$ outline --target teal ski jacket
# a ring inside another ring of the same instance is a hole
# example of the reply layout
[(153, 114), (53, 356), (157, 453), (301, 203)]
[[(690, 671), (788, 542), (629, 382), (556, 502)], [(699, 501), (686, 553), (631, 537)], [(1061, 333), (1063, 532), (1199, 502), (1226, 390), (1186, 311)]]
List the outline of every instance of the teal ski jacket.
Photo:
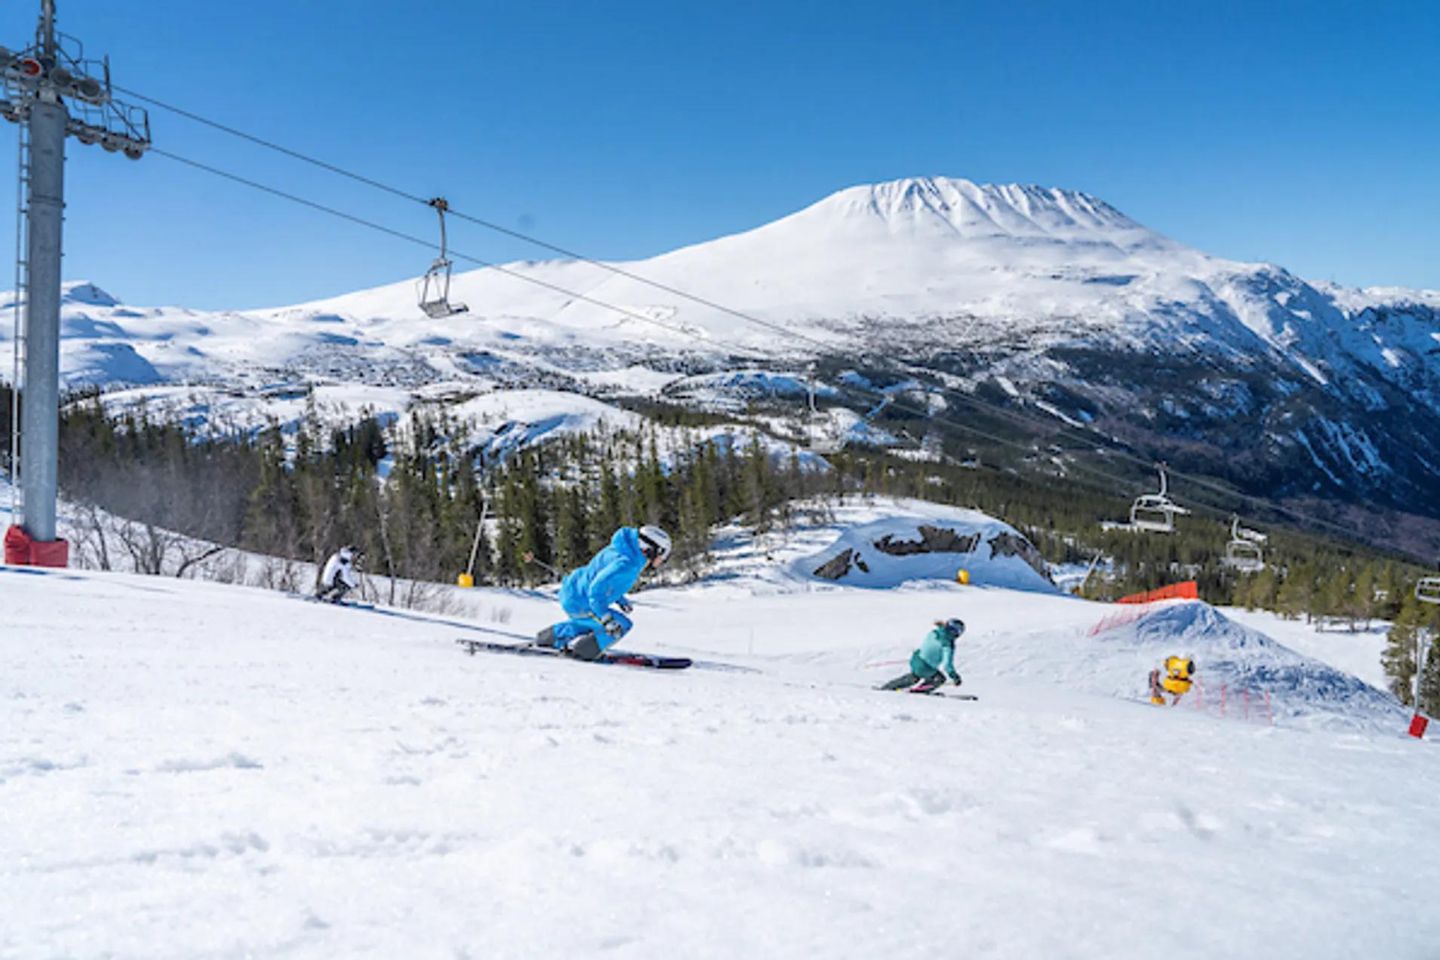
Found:
[(942, 673), (953, 678), (956, 673), (953, 660), (955, 640), (942, 626), (937, 626), (928, 633), (920, 646), (912, 655), (910, 662), (911, 672), (920, 677), (927, 677)]

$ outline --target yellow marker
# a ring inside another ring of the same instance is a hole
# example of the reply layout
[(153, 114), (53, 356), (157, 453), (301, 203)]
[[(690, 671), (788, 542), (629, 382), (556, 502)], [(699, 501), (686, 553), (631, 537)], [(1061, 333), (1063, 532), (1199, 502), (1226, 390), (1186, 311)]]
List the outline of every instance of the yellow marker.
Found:
[(970, 575), (967, 569), (961, 568), (963, 569), (958, 570), (955, 578), (957, 583), (964, 585), (968, 585), (970, 582)]
[(457, 586), (464, 588), (472, 588), (474, 585), (474, 578), (469, 572), (461, 572), (457, 578)]

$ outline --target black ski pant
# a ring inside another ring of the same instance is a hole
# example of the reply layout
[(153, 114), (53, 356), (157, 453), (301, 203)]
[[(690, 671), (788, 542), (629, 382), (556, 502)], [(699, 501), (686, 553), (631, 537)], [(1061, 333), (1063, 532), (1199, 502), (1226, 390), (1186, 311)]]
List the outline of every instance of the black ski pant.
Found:
[(352, 588), (338, 574), (332, 583), (322, 588), (316, 595), (318, 599), (339, 603)]
[(939, 688), (944, 682), (943, 675), (937, 671), (932, 674), (922, 677), (911, 671), (884, 684), (880, 689), (885, 690), (894, 690), (909, 689), (923, 682), (930, 689)]

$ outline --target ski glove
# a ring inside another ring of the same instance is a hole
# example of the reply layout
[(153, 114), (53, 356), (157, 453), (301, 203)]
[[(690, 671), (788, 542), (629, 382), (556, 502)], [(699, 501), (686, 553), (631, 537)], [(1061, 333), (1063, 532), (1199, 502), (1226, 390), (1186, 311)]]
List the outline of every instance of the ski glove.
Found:
[(950, 675), (950, 679), (954, 685), (958, 686), (962, 684), (962, 677), (956, 672), (952, 672)]
[(616, 601), (616, 605), (621, 612), (629, 615), (633, 610), (633, 606), (631, 602), (623, 596)]
[(606, 614), (600, 618), (600, 622), (607, 634), (613, 638), (619, 639), (623, 632), (623, 628), (620, 622), (610, 615)]

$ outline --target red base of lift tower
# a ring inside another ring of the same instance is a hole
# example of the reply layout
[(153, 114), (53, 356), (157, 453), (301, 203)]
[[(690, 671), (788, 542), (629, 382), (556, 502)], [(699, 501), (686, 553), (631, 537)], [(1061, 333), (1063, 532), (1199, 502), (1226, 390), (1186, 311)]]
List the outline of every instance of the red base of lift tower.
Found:
[(12, 525), (6, 531), (4, 538), (4, 562), (8, 564), (58, 568), (68, 567), (68, 541), (61, 539), (53, 541), (35, 541), (19, 525)]

